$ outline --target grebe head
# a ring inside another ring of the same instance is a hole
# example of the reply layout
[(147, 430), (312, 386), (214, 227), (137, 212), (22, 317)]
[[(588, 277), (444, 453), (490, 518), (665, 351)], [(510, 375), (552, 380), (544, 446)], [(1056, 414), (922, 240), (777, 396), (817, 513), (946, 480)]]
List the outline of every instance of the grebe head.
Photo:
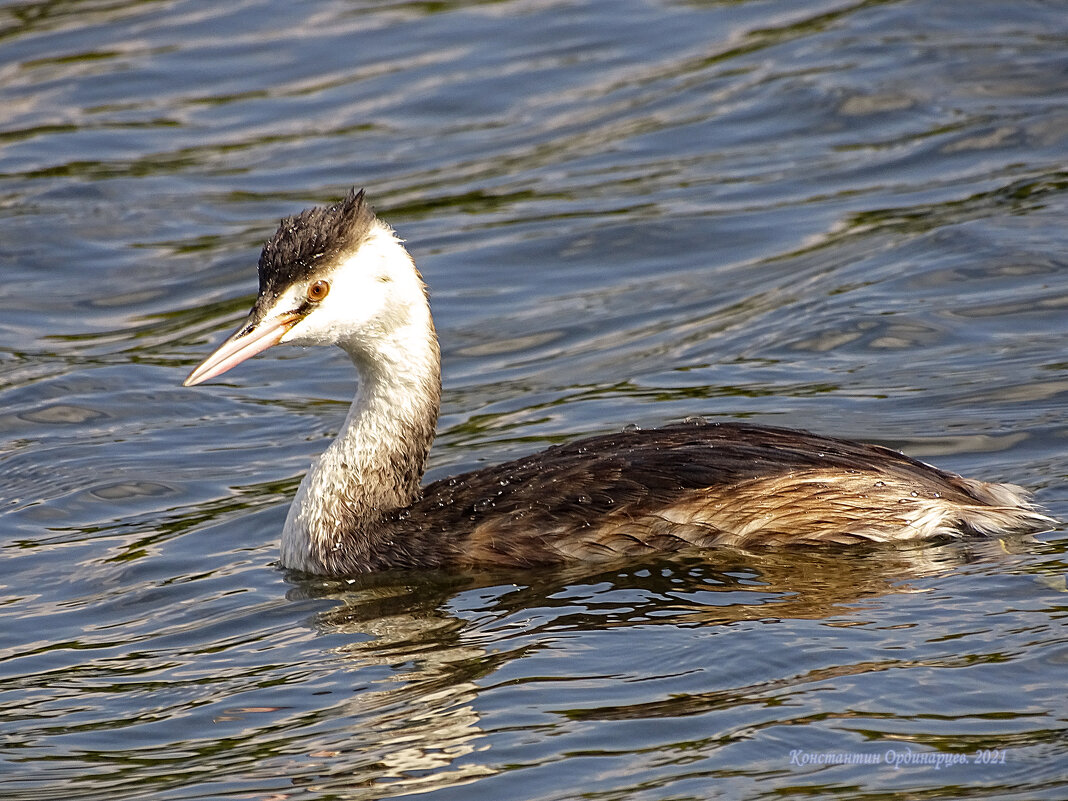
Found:
[(364, 199), (363, 191), (353, 191), (344, 200), (330, 207), (316, 207), (282, 220), (279, 229), (263, 248), (258, 265), (259, 293), (245, 323), (188, 376), (183, 385), (193, 386), (225, 372), (241, 362), (275, 344), (314, 345), (341, 345), (359, 365), (389, 362), (400, 332), (414, 327), (423, 333), (430, 324), (424, 285), (410, 258), (390, 227), (376, 218)]

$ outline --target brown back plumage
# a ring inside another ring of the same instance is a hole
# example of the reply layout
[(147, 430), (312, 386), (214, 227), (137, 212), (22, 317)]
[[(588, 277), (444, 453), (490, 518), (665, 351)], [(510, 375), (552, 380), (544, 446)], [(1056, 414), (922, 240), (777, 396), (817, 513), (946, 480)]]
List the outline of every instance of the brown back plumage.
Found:
[(1036, 512), (1021, 489), (960, 478), (884, 447), (820, 436), (801, 431), (741, 424), (686, 423), (648, 431), (627, 431), (556, 446), (527, 458), (431, 483), (413, 505), (381, 522), (389, 530), (390, 550), (379, 567), (455, 563), (521, 566), (723, 545), (747, 546), (895, 541), (991, 532), (1034, 531), (1049, 527), (1050, 519)]

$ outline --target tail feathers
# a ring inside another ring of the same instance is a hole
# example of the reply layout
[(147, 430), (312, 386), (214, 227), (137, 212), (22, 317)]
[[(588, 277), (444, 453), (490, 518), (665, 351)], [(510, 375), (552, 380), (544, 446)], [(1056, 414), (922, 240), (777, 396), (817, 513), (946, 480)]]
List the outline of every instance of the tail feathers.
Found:
[(927, 480), (927, 487), (913, 476), (811, 469), (691, 493), (653, 513), (658, 520), (651, 523), (644, 517), (610, 515), (605, 521), (627, 523), (626, 535), (640, 538), (669, 524), (671, 535), (701, 547), (720, 545), (757, 546), (911, 542), (944, 537), (1016, 535), (1048, 531), (1059, 524), (1037, 507), (1026, 490), (1013, 485), (988, 483), (935, 472), (919, 478)]
[(973, 479), (959, 478), (959, 482), (967, 492), (978, 500), (979, 504), (959, 507), (959, 525), (966, 530), (983, 535), (1036, 533), (1053, 529), (1059, 524), (1057, 520), (1045, 514), (1033, 500), (1031, 493), (1018, 485), (985, 482)]

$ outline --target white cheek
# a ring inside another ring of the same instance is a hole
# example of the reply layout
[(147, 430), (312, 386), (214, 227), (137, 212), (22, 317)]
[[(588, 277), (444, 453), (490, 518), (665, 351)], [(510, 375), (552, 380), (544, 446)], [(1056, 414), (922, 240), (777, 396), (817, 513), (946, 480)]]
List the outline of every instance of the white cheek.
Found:
[(313, 345), (330, 344), (337, 340), (336, 331), (339, 323), (330, 316), (327, 316), (328, 308), (324, 306), (319, 306), (311, 310), (307, 316), (291, 328), (281, 339), (282, 343), (308, 346)]
[[(395, 330), (407, 325), (412, 301), (423, 303), (422, 284), (406, 251), (387, 226), (378, 223), (357, 252), (347, 257), (345, 262), (334, 266), (325, 277), (330, 281), (330, 293), (282, 338), (281, 342), (299, 345), (337, 344), (352, 352), (377, 350), (381, 341), (391, 339)], [(280, 304), (289, 303), (288, 309), (299, 308), (304, 302), (305, 285), (291, 287), (280, 300)]]
[(329, 296), (315, 307), (280, 340), (284, 343), (303, 345), (334, 344), (377, 328), (384, 309), (386, 299), (380, 283), (363, 281), (347, 281), (337, 278), (332, 284)]

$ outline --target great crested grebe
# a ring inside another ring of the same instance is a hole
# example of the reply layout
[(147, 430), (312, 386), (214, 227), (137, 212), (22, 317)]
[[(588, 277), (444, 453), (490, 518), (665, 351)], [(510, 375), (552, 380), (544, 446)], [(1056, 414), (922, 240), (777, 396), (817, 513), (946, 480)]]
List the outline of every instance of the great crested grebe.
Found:
[(287, 217), (264, 247), (258, 263), (259, 294), (246, 322), (186, 378), (185, 386), (200, 384), (274, 344), (338, 345), (350, 356), (359, 374), (358, 391), (340, 433), (303, 478), (287, 516), (281, 540), (281, 564), (311, 573), (341, 576), (385, 569), (454, 566), (527, 566), (609, 558), (696, 547), (840, 544), (1047, 531), (1056, 522), (1039, 511), (1022, 488), (959, 477), (879, 446), (819, 436), (802, 431), (734, 423), (686, 423), (588, 438), (490, 468), (419, 486), (440, 410), (440, 354), (424, 283), (411, 258), (391, 228), (376, 217), (360, 190), (340, 202)]

